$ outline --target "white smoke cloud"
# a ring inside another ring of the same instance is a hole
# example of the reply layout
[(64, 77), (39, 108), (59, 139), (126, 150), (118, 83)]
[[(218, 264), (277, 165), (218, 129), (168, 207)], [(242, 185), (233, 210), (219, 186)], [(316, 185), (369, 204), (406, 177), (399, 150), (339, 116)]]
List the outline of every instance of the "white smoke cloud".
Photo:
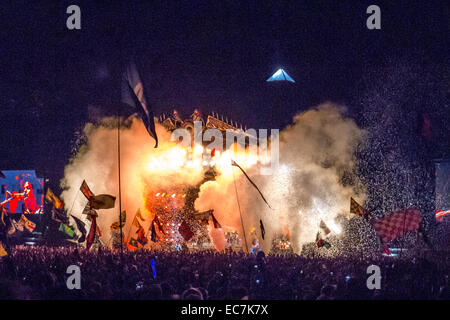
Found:
[[(341, 232), (335, 221), (336, 215), (349, 213), (349, 198), (357, 193), (353, 187), (342, 185), (340, 181), (343, 172), (351, 173), (355, 166), (354, 153), (357, 143), (363, 139), (364, 133), (353, 121), (342, 116), (342, 107), (330, 104), (323, 104), (316, 108), (295, 116), (293, 124), (280, 133), (280, 165), (271, 176), (260, 175), (257, 166), (247, 168), (246, 172), (259, 187), (274, 210), (268, 208), (258, 193), (238, 169), (233, 168), (236, 179), (236, 190), (232, 176), (226, 175), (217, 177), (215, 181), (207, 182), (201, 186), (199, 196), (195, 203), (195, 209), (200, 210), (215, 209), (214, 213), (219, 222), (235, 228), (243, 240), (242, 224), (244, 225), (247, 243), (250, 249), (251, 245), (250, 229), (255, 228), (262, 248), (266, 251), (270, 249), (273, 237), (277, 234), (282, 234), (285, 227), (289, 229), (294, 252), (299, 253), (305, 243), (314, 241), (322, 218), (335, 233)], [(265, 229), (265, 240), (261, 239), (259, 219), (263, 221)], [(239, 211), (242, 215), (242, 223)]]

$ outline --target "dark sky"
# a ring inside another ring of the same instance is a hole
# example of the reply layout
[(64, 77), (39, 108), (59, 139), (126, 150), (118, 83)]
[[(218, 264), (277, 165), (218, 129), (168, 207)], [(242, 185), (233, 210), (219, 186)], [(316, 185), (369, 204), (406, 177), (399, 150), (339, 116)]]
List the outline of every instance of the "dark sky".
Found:
[[(350, 114), (357, 112), (359, 98), (370, 85), (367, 74), (382, 78), (384, 69), (391, 61), (415, 59), (421, 63), (446, 66), (448, 62), (449, 6), (447, 1), (241, 1), (192, 1), (129, 1), (112, 4), (95, 4), (91, 1), (16, 1), (1, 6), (1, 20), (7, 24), (2, 29), (0, 53), (1, 57), (0, 98), (2, 108), (0, 169), (37, 169), (41, 176), (50, 177), (53, 184), (57, 185), (70, 156), (77, 130), (91, 117), (88, 106), (98, 106), (103, 114), (115, 114), (120, 96), (118, 77), (121, 57), (135, 56), (143, 78), (147, 97), (156, 116), (176, 108), (186, 117), (197, 107), (205, 114), (215, 111), (253, 128), (282, 127), (288, 124), (295, 113), (328, 100), (346, 104)], [(70, 31), (66, 27), (66, 9), (71, 3), (81, 6), (82, 29)], [(375, 3), (381, 7), (382, 30), (366, 29), (366, 7)], [(264, 80), (282, 66), (297, 83), (268, 83)]]

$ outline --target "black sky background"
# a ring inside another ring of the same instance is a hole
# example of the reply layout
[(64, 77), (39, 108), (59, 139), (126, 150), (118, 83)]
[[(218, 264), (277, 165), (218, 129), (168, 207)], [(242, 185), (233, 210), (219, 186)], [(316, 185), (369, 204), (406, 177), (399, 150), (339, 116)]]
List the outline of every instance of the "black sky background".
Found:
[[(144, 81), (146, 94), (155, 114), (170, 113), (175, 107), (185, 118), (197, 107), (206, 115), (212, 110), (252, 128), (285, 127), (295, 114), (328, 100), (348, 106), (348, 115), (358, 120), (360, 113), (360, 97), (384, 77), (386, 72), (399, 61), (418, 64), (421, 71), (429, 66), (448, 74), (448, 53), (450, 5), (447, 1), (222, 1), (131, 1), (115, 3), (86, 1), (15, 1), (2, 4), (0, 10), (2, 26), (0, 53), (1, 59), (0, 97), (2, 113), (0, 169), (36, 169), (39, 175), (50, 178), (51, 185), (57, 189), (64, 167), (68, 163), (78, 131), (94, 117), (93, 110), (102, 115), (115, 115), (120, 97), (119, 74), (121, 57), (135, 56)], [(66, 27), (66, 7), (75, 3), (81, 7), (82, 29), (70, 31)], [(382, 30), (366, 29), (366, 7), (374, 3), (381, 7)], [(267, 83), (266, 79), (281, 66), (297, 83)]]

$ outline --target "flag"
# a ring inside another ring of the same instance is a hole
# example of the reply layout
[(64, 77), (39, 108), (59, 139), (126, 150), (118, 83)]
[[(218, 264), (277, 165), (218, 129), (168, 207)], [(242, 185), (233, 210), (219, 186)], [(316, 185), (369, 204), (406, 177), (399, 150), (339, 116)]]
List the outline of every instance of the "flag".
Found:
[(152, 221), (151, 228), (151, 241), (156, 242), (158, 242), (159, 238), (156, 232), (155, 225), (154, 221)]
[(265, 229), (262, 221), (260, 218), (260, 226), (262, 239), (264, 240), (265, 234)]
[(53, 203), (54, 207), (58, 209), (61, 209), (63, 205), (63, 202), (54, 194), (50, 188), (48, 188), (46, 193), (45, 197), (49, 202)]
[(130, 246), (137, 248), (138, 246), (138, 241), (132, 237), (131, 237), (128, 243)]
[(120, 221), (114, 222), (110, 227), (110, 230), (118, 230), (125, 225), (126, 219), (126, 212), (125, 210), (121, 212), (121, 216), (120, 220), (121, 220), (122, 224), (120, 224)]
[(86, 249), (89, 250), (93, 243), (95, 239), (96, 231), (97, 233), (97, 228), (96, 217), (93, 216), (91, 219), (92, 221), (89, 233), (86, 240)]
[(122, 86), (122, 102), (127, 104), (138, 109), (145, 126), (150, 136), (155, 139), (155, 149), (158, 145), (158, 140), (155, 128), (154, 118), (152, 109), (148, 107), (148, 106), (144, 92), (144, 88), (143, 84), (136, 67), (135, 63), (132, 61), (129, 62), (123, 75)]
[(115, 203), (116, 197), (106, 194), (99, 194), (101, 195), (96, 195), (91, 197), (90, 200), (90, 205), (92, 209), (110, 209), (115, 207)]
[(139, 219), (137, 218), (137, 214), (136, 214), (133, 220), (132, 225), (133, 226), (138, 227), (136, 228), (140, 228), (141, 226), (139, 222)]
[(326, 241), (321, 237), (319, 231), (316, 236), (316, 243), (318, 248), (324, 247), (328, 249), (331, 248), (331, 244)]
[(138, 234), (138, 238), (137, 240), (141, 245), (145, 245), (148, 241), (145, 236), (145, 231), (143, 227), (142, 226), (135, 232)]
[(87, 184), (85, 180), (83, 180), (81, 187), (80, 185), (80, 190), (85, 196), (89, 201), (94, 195)]
[(11, 225), (7, 233), (9, 234), (7, 235), (11, 235), (15, 233), (16, 229), (16, 228), (13, 222), (12, 221), (13, 221), (15, 220), (11, 220), (11, 224)]
[(68, 218), (66, 214), (57, 210), (55, 206), (53, 206), (51, 210), (52, 214), (52, 220), (57, 221), (55, 222), (63, 223), (67, 224), (68, 220)]
[(8, 254), (6, 250), (4, 248), (1, 242), (0, 243), (0, 257), (3, 257), (7, 255)]
[(139, 207), (136, 213), (136, 218), (137, 216), (140, 220), (145, 221), (146, 219), (142, 216), (140, 208)]
[(24, 231), (23, 226), (23, 224), (16, 221), (17, 220), (11, 219), (11, 222), (15, 229), (16, 230), (22, 232)]
[(185, 240), (185, 241), (189, 241), (193, 236), (193, 232), (191, 230), (189, 226), (186, 222), (187, 221), (183, 221), (183, 222), (180, 226), (178, 230), (181, 235), (182, 235)]
[(321, 220), (320, 223), (320, 229), (326, 234), (324, 235), (329, 235), (327, 234), (331, 233), (331, 231), (327, 226), (323, 220)]
[(28, 219), (28, 217), (27, 219), (23, 213), (20, 220), (19, 219), (19, 224), (23, 225), (30, 233), (33, 232), (36, 226), (36, 224)]
[(262, 198), (267, 205), (272, 209), (265, 198), (262, 193), (256, 185), (250, 178), (242, 168), (233, 160), (232, 161), (232, 166), (235, 166), (239, 168), (246, 177), (250, 183), (254, 186), (259, 193)]
[(213, 211), (211, 210), (210, 210), (202, 212), (194, 213), (194, 217), (196, 220), (200, 220), (202, 224), (207, 225), (209, 220), (210, 214)]
[(213, 210), (210, 210), (210, 215), (212, 219), (214, 226), (214, 228), (221, 228), (221, 226), (219, 222), (218, 222), (213, 214)]
[(78, 218), (72, 215), (71, 215), (72, 217), (75, 221), (78, 229), (81, 233), (82, 235), (78, 240), (79, 244), (80, 243), (84, 242), (86, 238), (86, 234), (85, 223)]
[(421, 214), (419, 210), (415, 208), (410, 208), (398, 211), (397, 211), (389, 215), (371, 222), (372, 225), (380, 237), (382, 243), (384, 244), (390, 241), (402, 236), (408, 232), (413, 231), (419, 229), (421, 221)]
[(370, 216), (366, 210), (351, 197), (350, 206), (350, 213), (352, 213), (364, 218), (367, 220)]
[(59, 227), (59, 231), (66, 233), (66, 234), (72, 238), (73, 238), (75, 233), (73, 229), (69, 226), (63, 223), (61, 223)]
[(155, 213), (155, 216), (153, 220), (156, 224), (158, 227), (159, 231), (163, 233), (165, 235), (166, 233), (163, 228), (163, 226), (159, 219), (157, 215)]

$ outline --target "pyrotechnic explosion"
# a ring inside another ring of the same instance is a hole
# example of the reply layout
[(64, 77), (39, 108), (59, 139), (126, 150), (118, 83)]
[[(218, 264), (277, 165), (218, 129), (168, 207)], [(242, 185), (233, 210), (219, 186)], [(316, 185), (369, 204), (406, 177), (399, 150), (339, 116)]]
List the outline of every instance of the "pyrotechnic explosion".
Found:
[[(364, 198), (356, 176), (352, 176), (352, 185), (343, 185), (342, 178), (354, 175), (355, 168), (354, 153), (356, 145), (363, 140), (364, 132), (351, 120), (343, 116), (344, 107), (329, 104), (325, 104), (294, 117), (293, 124), (280, 133), (279, 165), (271, 175), (261, 175), (257, 163), (257, 157), (242, 150), (217, 152), (213, 159), (216, 173), (215, 179), (204, 182), (205, 164), (195, 154), (204, 152), (203, 147), (198, 145), (189, 150), (171, 139), (171, 133), (158, 123), (156, 127), (159, 139), (159, 148), (153, 148), (155, 142), (149, 137), (141, 120), (134, 118), (126, 120), (121, 129), (121, 170), (122, 210), (126, 210), (127, 218), (123, 231), (127, 233), (131, 226), (136, 211), (139, 207), (145, 220), (143, 227), (147, 230), (156, 212), (156, 198), (163, 192), (181, 194), (189, 188), (200, 185), (200, 191), (195, 202), (195, 210), (202, 211), (213, 209), (215, 216), (225, 230), (237, 230), (243, 240), (242, 223), (244, 226), (248, 248), (256, 235), (263, 250), (270, 250), (271, 242), (274, 237), (289, 231), (294, 252), (299, 253), (305, 243), (314, 241), (320, 221), (325, 221), (335, 235), (341, 231), (335, 217), (347, 214), (350, 197), (359, 194), (359, 200)], [(87, 222), (86, 216), (81, 214), (87, 201), (79, 192), (79, 187), (84, 179), (95, 193), (118, 194), (117, 119), (106, 118), (97, 124), (87, 124), (84, 130), (85, 143), (65, 168), (65, 176), (61, 183), (64, 190), (62, 197), (69, 212)], [(119, 218), (118, 204), (114, 209), (103, 210), (99, 213), (98, 224), (103, 234), (102, 242), (108, 242), (111, 236), (109, 226)], [(208, 233), (215, 248), (220, 251), (224, 249), (226, 243), (223, 230), (216, 230), (211, 223), (208, 228)], [(249, 176), (259, 187), (273, 209), (267, 206), (239, 169), (231, 166), (231, 159), (235, 159), (246, 171)], [(264, 221), (265, 235), (263, 240), (259, 228), (259, 220)], [(177, 198), (172, 203), (182, 209), (185, 200)], [(195, 157), (188, 157), (193, 152)]]

